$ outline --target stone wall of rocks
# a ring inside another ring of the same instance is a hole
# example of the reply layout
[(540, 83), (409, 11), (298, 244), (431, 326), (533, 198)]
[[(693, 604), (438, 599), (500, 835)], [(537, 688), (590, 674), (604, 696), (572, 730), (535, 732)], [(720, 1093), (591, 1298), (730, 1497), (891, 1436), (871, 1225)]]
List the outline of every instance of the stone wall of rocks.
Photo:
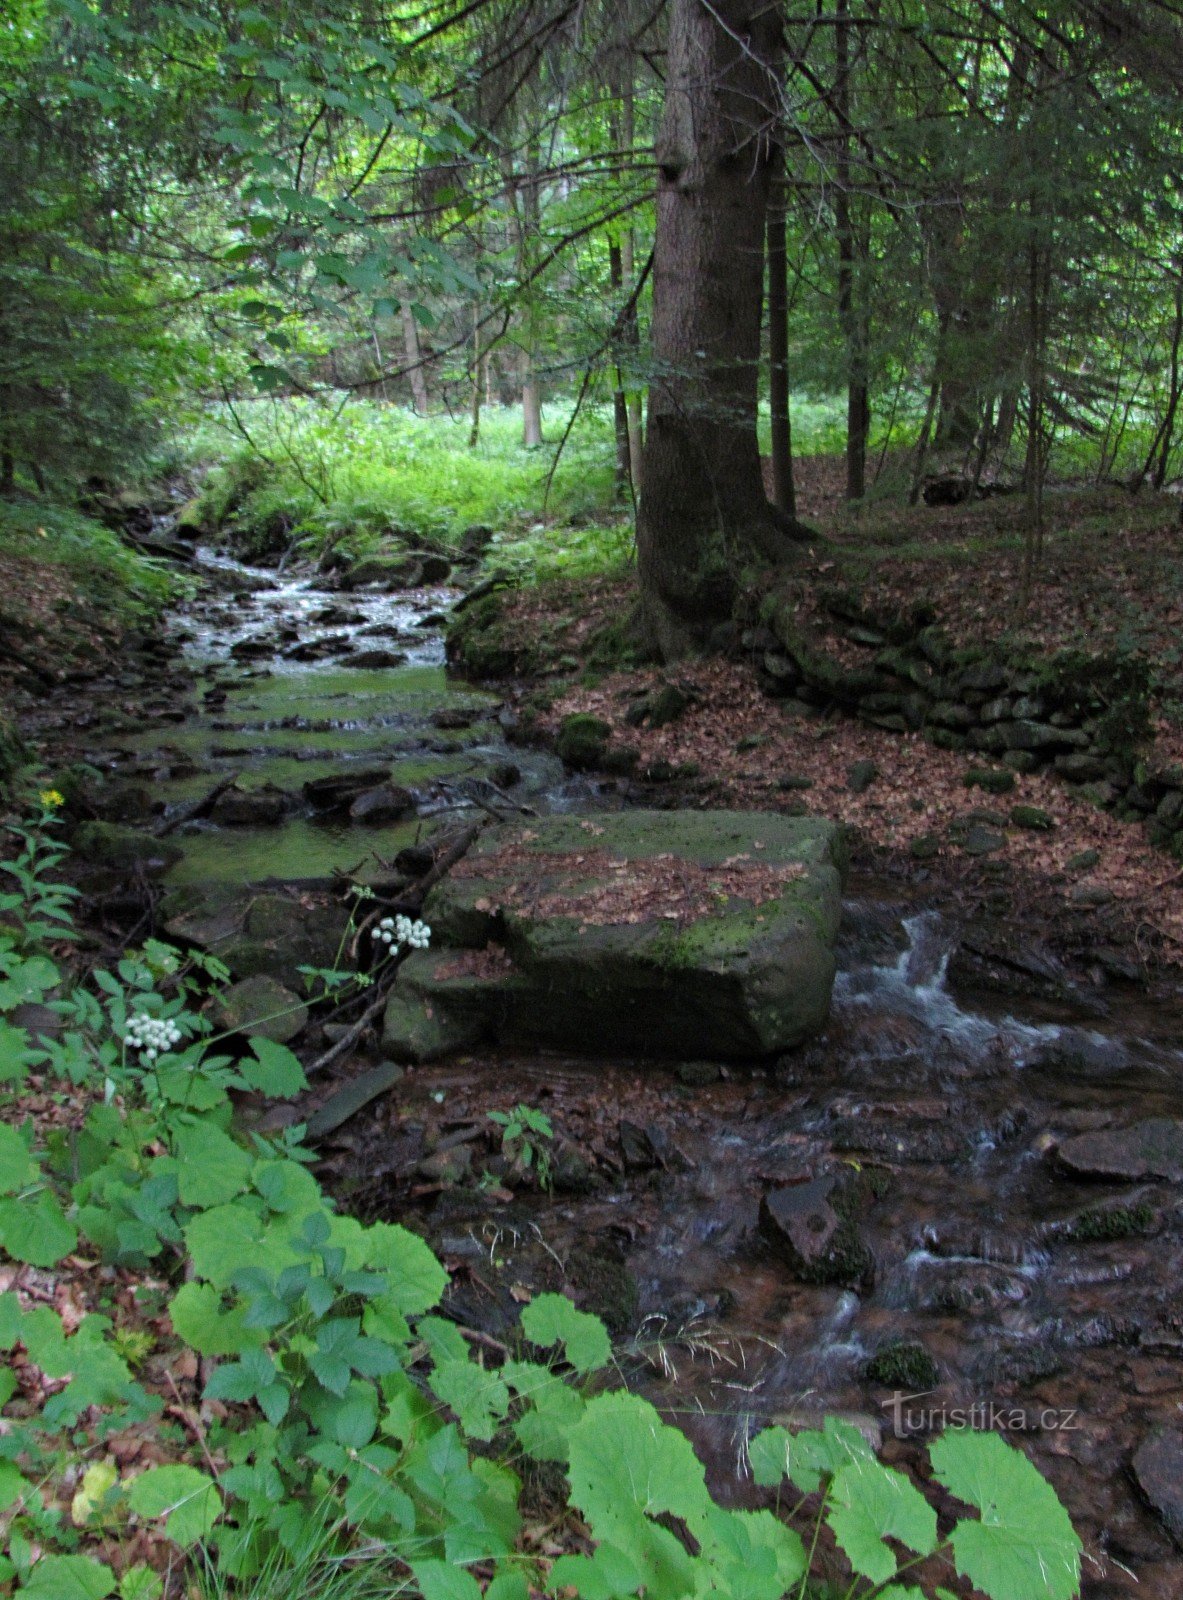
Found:
[(837, 707), (875, 726), (898, 733), (921, 732), (937, 746), (979, 756), (998, 772), (1051, 772), (1123, 820), (1148, 822), (1153, 839), (1183, 857), (1183, 767), (1156, 764), (1150, 744), (1147, 668), (1138, 658), (1065, 652), (1052, 656), (1010, 655), (998, 648), (960, 648), (936, 625), (923, 604), (898, 613), (874, 612), (845, 590), (824, 595), (822, 625), (803, 626), (796, 594), (771, 593), (741, 638), (767, 694), (813, 712)]

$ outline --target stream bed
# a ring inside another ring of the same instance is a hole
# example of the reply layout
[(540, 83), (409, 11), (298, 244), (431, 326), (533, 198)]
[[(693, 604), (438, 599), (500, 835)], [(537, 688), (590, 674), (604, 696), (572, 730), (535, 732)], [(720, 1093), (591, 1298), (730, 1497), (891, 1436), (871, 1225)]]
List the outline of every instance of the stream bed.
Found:
[[(1054, 1155), (1061, 1141), (1151, 1118), (1183, 1117), (1179, 1009), (1152, 1006), (1131, 986), (1109, 990), (1104, 1008), (978, 992), (949, 972), (960, 934), (957, 916), (889, 883), (856, 877), (848, 887), (831, 1019), (821, 1038), (766, 1069), (562, 1057), (488, 1050), (413, 1070), (325, 1142), (325, 1174), (343, 1201), (367, 1216), (407, 1221), (428, 1237), (451, 1269), (450, 1312), (493, 1341), (507, 1335), (530, 1294), (562, 1287), (610, 1321), (629, 1380), (682, 1423), (707, 1462), (716, 1493), (750, 1504), (744, 1441), (771, 1420), (851, 1415), (892, 1461), (922, 1470), (924, 1436), (955, 1411), (1006, 1429), (1054, 1482), (1087, 1546), (1085, 1595), (1183, 1598), (1183, 1555), (1135, 1483), (1130, 1460), (1157, 1428), (1183, 1429), (1183, 1188), (1179, 1181), (1071, 1175)], [(621, 787), (567, 774), (554, 756), (510, 743), (499, 697), (446, 678), (440, 629), (453, 590), (344, 593), (305, 573), (282, 577), (204, 554), (202, 591), (171, 620), (174, 694), (146, 716), (99, 719), (85, 759), (150, 790), (166, 818), (236, 772), (242, 790), (272, 798), (270, 820), (220, 825), (215, 814), (182, 825), (165, 888), (323, 883), (338, 870), (376, 876), (430, 828), (479, 815), (481, 804), (562, 811), (627, 804)], [(874, 1197), (859, 1225), (870, 1264), (855, 1282), (806, 1284), (791, 1276), (759, 1227), (761, 1196), (836, 1157), (874, 1178)], [(303, 785), (370, 769), (387, 771), (415, 802), (404, 817), (372, 827), (316, 813)], [(541, 1193), (505, 1162), (488, 1111), (534, 1105), (553, 1124), (553, 1190)], [(340, 1065), (345, 1078), (375, 1064), (363, 1054)]]

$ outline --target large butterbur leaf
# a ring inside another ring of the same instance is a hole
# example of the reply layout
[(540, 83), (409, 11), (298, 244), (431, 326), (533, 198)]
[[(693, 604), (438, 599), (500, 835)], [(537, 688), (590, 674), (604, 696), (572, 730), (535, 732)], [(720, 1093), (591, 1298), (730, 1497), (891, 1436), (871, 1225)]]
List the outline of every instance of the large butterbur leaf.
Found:
[(1079, 1588), (1081, 1543), (1052, 1487), (1023, 1454), (992, 1433), (948, 1431), (929, 1448), (935, 1476), (951, 1493), (979, 1510), (980, 1520), (965, 1519), (956, 1524), (951, 1539), (957, 1570), (992, 1600), (1028, 1600), (1035, 1594), (1042, 1600), (1071, 1600)]

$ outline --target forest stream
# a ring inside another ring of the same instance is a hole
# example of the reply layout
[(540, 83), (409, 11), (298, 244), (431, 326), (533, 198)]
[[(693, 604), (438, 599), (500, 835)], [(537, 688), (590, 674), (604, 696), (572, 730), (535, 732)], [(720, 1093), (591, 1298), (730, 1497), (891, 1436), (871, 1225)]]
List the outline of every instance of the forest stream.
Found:
[[(978, 992), (957, 965), (958, 919), (910, 890), (855, 874), (848, 885), (832, 1014), (824, 1036), (766, 1069), (570, 1058), (489, 1050), (414, 1069), (325, 1138), (325, 1171), (340, 1200), (366, 1216), (401, 1220), (426, 1234), (451, 1270), (450, 1313), (494, 1345), (507, 1337), (530, 1294), (563, 1286), (613, 1325), (626, 1378), (683, 1425), (708, 1463), (716, 1492), (745, 1502), (744, 1439), (771, 1419), (847, 1414), (882, 1446), (884, 1459), (916, 1467), (920, 1440), (957, 1407), (1017, 1430), (1067, 1506), (1089, 1552), (1084, 1593), (1183, 1596), (1183, 1560), (1137, 1488), (1130, 1461), (1159, 1424), (1178, 1421), (1183, 1403), (1183, 1241), (1178, 1184), (1070, 1174), (1053, 1153), (1062, 1140), (1183, 1111), (1183, 1069), (1175, 1019), (1126, 988), (1108, 990), (1104, 1006)], [(621, 785), (567, 774), (554, 756), (510, 742), (497, 696), (446, 677), (441, 627), (455, 590), (347, 593), (304, 571), (283, 576), (199, 553), (200, 591), (168, 620), (172, 659), (155, 690), (114, 681), (105, 707), (74, 718), (69, 737), (79, 759), (149, 788), (167, 818), (237, 772), (258, 816), (189, 821), (170, 836), (182, 852), (164, 886), (325, 883), (337, 868), (372, 878), (434, 820), (480, 816), (480, 808), (592, 811), (628, 803)], [(818, 1154), (834, 1152), (874, 1179), (874, 1200), (858, 1224), (870, 1263), (857, 1282), (809, 1285), (791, 1278), (757, 1228), (762, 1193), (808, 1175)], [(306, 782), (381, 768), (414, 797), (413, 811), (371, 827), (320, 816), (300, 799)], [(540, 1109), (555, 1128), (553, 1192), (510, 1182), (488, 1113), (522, 1104)], [(362, 1057), (339, 1065), (344, 1077), (375, 1065)], [(142, 695), (130, 715), (113, 703)]]

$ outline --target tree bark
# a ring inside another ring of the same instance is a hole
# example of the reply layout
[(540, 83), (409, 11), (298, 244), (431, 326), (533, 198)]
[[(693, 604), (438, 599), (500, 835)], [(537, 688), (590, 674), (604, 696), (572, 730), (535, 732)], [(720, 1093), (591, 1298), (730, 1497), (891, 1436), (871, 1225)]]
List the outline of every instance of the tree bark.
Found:
[(772, 504), (789, 517), (795, 517), (796, 509), (792, 457), (788, 362), (788, 286), (783, 148), (778, 145), (774, 155), (774, 168), (767, 218), (769, 371), (771, 431)]
[(402, 316), (405, 347), (409, 370), (408, 374), (411, 387), (415, 413), (419, 416), (427, 416), (429, 404), (427, 383), (417, 323), (409, 305), (403, 305)]
[(764, 496), (756, 430), (765, 224), (775, 128), (779, 115), (783, 41), (779, 9), (763, 0), (672, 0), (665, 102), (657, 149), (658, 177), (651, 340), (653, 363), (637, 542), (643, 618), (650, 644), (667, 660), (706, 646), (717, 626), (731, 618), (737, 569), (746, 561), (778, 559), (789, 544)]
[(836, 66), (833, 106), (839, 129), (836, 163), (835, 220), (839, 258), (837, 294), (839, 319), (847, 349), (847, 408), (846, 499), (862, 500), (866, 487), (866, 456), (870, 425), (868, 366), (865, 314), (858, 302), (857, 263), (858, 253), (852, 203), (850, 48), (849, 0), (836, 0), (835, 44)]
[[(620, 367), (616, 366), (616, 382), (613, 393), (615, 452), (615, 491), (618, 496), (624, 496), (631, 483), (631, 462), (628, 406)], [(623, 282), (622, 250), (618, 240), (612, 238), (609, 242), (609, 271), (614, 300), (620, 292)]]

